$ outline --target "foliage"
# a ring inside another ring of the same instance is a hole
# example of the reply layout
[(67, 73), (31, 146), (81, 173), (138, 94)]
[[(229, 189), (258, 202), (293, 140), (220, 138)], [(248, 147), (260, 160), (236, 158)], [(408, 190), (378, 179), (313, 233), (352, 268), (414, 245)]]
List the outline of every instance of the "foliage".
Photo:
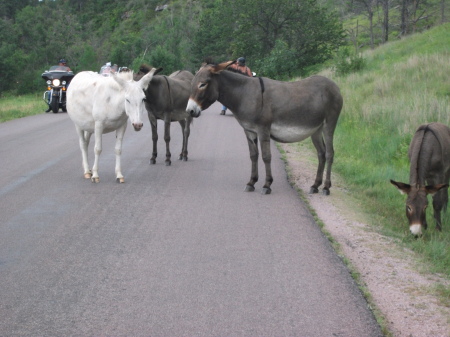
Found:
[[(305, 75), (317, 70), (322, 63), (328, 61), (344, 42), (343, 21), (348, 35), (358, 52), (359, 45), (367, 45), (370, 38), (364, 16), (360, 9), (354, 6), (342, 6), (344, 0), (304, 0), (300, 1), (282, 0), (172, 0), (163, 11), (155, 11), (156, 6), (163, 4), (158, 0), (2, 0), (0, 6), (0, 94), (34, 92), (42, 90), (43, 82), (39, 75), (64, 56), (74, 71), (91, 70), (97, 71), (106, 61), (136, 69), (144, 60), (157, 67), (163, 66), (168, 72), (177, 66), (194, 72), (206, 57), (212, 57), (221, 62), (246, 55), (250, 67), (260, 75), (283, 79), (298, 75)], [(430, 0), (414, 2), (408, 0), (383, 0), (390, 5), (389, 38), (398, 36), (401, 19), (399, 8), (402, 1), (408, 5), (408, 32), (419, 31), (444, 20), (445, 16), (438, 6), (443, 0)], [(375, 43), (380, 43), (381, 28), (378, 20), (382, 15), (377, 1), (374, 14), (374, 25)], [(360, 18), (361, 24), (357, 24), (358, 29), (354, 29), (354, 17)], [(355, 66), (358, 59), (354, 59), (351, 63)]]
[(343, 76), (349, 74), (353, 72), (357, 72), (363, 69), (365, 65), (365, 60), (361, 54), (351, 53), (349, 48), (343, 47), (345, 48), (341, 48), (334, 59), (334, 64), (335, 62), (334, 69), (338, 76)]
[(274, 47), (271, 51), (270, 54), (265, 57), (257, 62), (255, 62), (257, 67), (259, 71), (267, 77), (273, 78), (284, 79), (291, 78), (295, 74), (295, 70), (297, 65), (295, 61), (295, 51), (291, 49), (285, 41), (281, 40), (277, 40)]
[(343, 42), (343, 32), (337, 16), (332, 12), (318, 5), (316, 1), (310, 0), (300, 2), (285, 0), (266, 0), (262, 1), (237, 0), (233, 1), (216, 1), (210, 10), (204, 12), (201, 18), (199, 30), (194, 40), (196, 53), (203, 58), (208, 56), (225, 58), (223, 54), (230, 55), (234, 58), (245, 56), (249, 61), (249, 66), (260, 75), (279, 78), (291, 76), (302, 72), (306, 67), (323, 62), (331, 57), (333, 53)]

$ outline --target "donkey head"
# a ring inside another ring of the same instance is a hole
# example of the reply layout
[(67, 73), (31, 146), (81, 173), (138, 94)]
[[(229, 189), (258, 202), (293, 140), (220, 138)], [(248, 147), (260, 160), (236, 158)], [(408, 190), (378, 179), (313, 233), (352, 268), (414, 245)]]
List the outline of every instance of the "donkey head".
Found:
[(217, 75), (236, 61), (229, 61), (217, 65), (209, 64), (203, 64), (194, 77), (191, 83), (191, 91), (186, 111), (193, 117), (200, 117), (201, 111), (206, 109), (218, 99), (219, 95), (219, 91)]
[(133, 74), (125, 72), (114, 76), (115, 81), (120, 85), (124, 93), (125, 105), (125, 111), (128, 116), (135, 131), (140, 131), (143, 126), (143, 117), (146, 113), (145, 102), (145, 95), (144, 91), (148, 86), (154, 75), (162, 69), (156, 69), (154, 68), (137, 82), (133, 80)]
[(433, 195), (441, 189), (447, 186), (446, 184), (440, 184), (432, 186), (412, 186), (408, 184), (389, 180), (402, 194), (407, 194), (406, 205), (406, 215), (408, 219), (411, 233), (416, 237), (422, 235), (422, 229), (427, 229), (426, 214), (426, 210), (428, 206), (428, 194)]

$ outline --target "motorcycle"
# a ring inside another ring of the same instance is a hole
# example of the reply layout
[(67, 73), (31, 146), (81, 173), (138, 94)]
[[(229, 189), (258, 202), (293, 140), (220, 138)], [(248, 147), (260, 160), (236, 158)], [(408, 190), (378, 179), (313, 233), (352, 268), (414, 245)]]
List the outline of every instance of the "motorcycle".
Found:
[(70, 82), (74, 76), (73, 72), (68, 67), (64, 66), (52, 66), (50, 69), (45, 71), (41, 76), (46, 81), (47, 85), (47, 91), (44, 92), (43, 99), (49, 107), (48, 111), (52, 111), (54, 113), (58, 113), (61, 108), (63, 112), (67, 112), (66, 107), (66, 91), (68, 86)]

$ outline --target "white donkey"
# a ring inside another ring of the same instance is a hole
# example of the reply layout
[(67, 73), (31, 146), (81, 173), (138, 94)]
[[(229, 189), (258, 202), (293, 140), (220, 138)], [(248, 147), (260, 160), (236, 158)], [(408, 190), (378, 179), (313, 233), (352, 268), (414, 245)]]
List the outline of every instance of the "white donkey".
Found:
[[(117, 182), (124, 183), (124, 178), (121, 171), (120, 159), (122, 148), (122, 143), (127, 124), (128, 117), (136, 131), (140, 131), (143, 126), (143, 116), (147, 114), (145, 106), (145, 96), (144, 92), (152, 78), (160, 69), (153, 68), (149, 73), (137, 82), (133, 80), (133, 72), (123, 72), (111, 77), (104, 77), (94, 72), (86, 71), (78, 73), (71, 82), (67, 92), (67, 112), (74, 124), (79, 137), (79, 142), (82, 154), (82, 160), (85, 178), (97, 183), (99, 182), (98, 167), (99, 156), (102, 150), (102, 134), (116, 131), (116, 142), (115, 147), (116, 161), (115, 170)], [(95, 160), (91, 171), (89, 167), (87, 153), (90, 137), (95, 132)]]

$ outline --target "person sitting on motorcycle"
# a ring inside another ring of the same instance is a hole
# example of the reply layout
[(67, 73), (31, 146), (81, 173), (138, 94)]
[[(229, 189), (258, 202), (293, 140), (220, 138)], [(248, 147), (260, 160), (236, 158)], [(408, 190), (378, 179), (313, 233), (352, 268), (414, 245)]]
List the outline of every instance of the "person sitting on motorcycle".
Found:
[[(61, 70), (69, 72), (73, 71), (67, 65), (67, 61), (64, 59), (60, 59), (58, 62), (58, 68), (57, 66), (56, 70)], [(49, 94), (47, 103), (48, 105), (48, 109), (44, 111), (46, 112), (46, 113), (51, 111), (52, 109), (50, 104), (51, 100), (51, 96)], [(70, 82), (69, 80), (65, 88), (68, 88)]]
[(65, 59), (61, 59), (58, 61), (58, 65), (60, 70), (71, 71), (70, 67), (67, 66), (67, 63)]

